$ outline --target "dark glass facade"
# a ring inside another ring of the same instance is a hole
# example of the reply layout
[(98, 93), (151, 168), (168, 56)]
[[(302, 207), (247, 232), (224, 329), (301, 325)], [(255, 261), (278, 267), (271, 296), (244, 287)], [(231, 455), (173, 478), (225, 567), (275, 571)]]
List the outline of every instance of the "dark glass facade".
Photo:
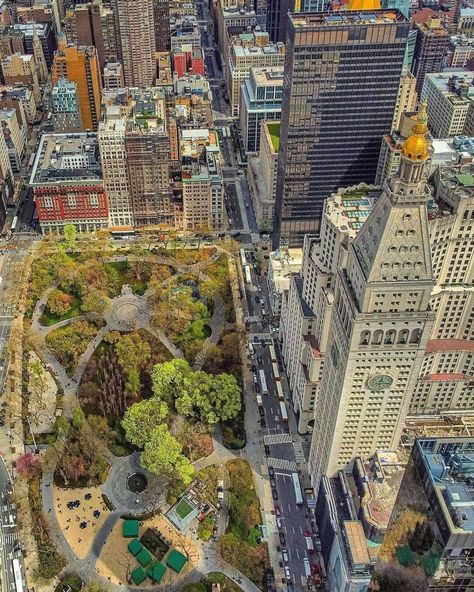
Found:
[(389, 19), (383, 11), (335, 13), (294, 13), (289, 15), (283, 98), (281, 139), (278, 169), (274, 229), (274, 248), (278, 248), (280, 241), (291, 246), (302, 246), (304, 234), (318, 232), (324, 201), (330, 193), (340, 188), (363, 182), (374, 182), (382, 136), (390, 132), (404, 58), (409, 27), (408, 21), (398, 11), (393, 10)]

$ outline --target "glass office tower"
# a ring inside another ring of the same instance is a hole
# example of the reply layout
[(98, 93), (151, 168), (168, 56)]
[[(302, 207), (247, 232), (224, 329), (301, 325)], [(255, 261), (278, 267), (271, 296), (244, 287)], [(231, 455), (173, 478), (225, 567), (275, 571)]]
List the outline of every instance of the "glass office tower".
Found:
[(283, 244), (302, 246), (304, 234), (318, 232), (324, 201), (334, 190), (354, 184), (374, 181), (382, 136), (390, 132), (397, 96), (410, 24), (398, 10), (387, 12), (378, 10), (369, 12), (321, 13), (289, 13), (282, 114), (281, 144), (278, 165), (275, 217), (274, 249)]

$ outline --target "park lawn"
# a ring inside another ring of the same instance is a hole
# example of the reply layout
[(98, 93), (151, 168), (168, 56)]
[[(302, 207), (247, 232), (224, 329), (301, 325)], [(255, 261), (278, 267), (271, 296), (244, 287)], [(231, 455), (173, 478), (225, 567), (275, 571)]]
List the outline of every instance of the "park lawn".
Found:
[(82, 314), (80, 307), (82, 303), (81, 299), (74, 295), (73, 296), (73, 300), (70, 308), (65, 314), (61, 315), (55, 314), (50, 312), (46, 306), (42, 315), (39, 320), (40, 324), (44, 326), (50, 326), (62, 321), (73, 318)]
[(135, 278), (129, 267), (127, 260), (119, 261), (105, 263), (105, 270), (114, 270), (118, 273), (119, 283), (111, 289), (111, 298), (120, 295), (123, 285), (127, 284), (131, 286), (133, 292), (139, 295), (143, 295), (145, 292), (147, 287), (149, 275), (145, 270), (142, 279), (139, 280)]

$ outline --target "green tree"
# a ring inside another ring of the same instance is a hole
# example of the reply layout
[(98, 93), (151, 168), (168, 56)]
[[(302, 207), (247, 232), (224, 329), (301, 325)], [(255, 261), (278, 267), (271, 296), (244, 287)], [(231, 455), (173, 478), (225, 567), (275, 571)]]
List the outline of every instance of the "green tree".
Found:
[(70, 309), (72, 304), (73, 298), (70, 294), (68, 294), (58, 289), (54, 289), (50, 294), (48, 299), (47, 306), (48, 310), (53, 314), (61, 316), (67, 313)]
[(149, 439), (145, 444), (140, 461), (143, 467), (151, 472), (161, 476), (170, 480), (175, 479), (182, 481), (184, 485), (189, 485), (193, 479), (194, 469), (191, 463), (182, 453), (182, 447), (178, 440), (172, 436), (165, 424), (161, 424), (153, 429)]
[(83, 587), (83, 592), (111, 592), (111, 590), (110, 586), (96, 582), (90, 582)]
[(79, 406), (77, 406), (73, 408), (72, 413), (72, 426), (77, 430), (81, 429), (85, 422), (85, 418), (84, 414), (82, 410)]
[(125, 389), (128, 394), (135, 398), (139, 395), (141, 387), (140, 377), (139, 373), (137, 369), (132, 369), (128, 374), (127, 380), (125, 385)]
[(160, 364), (154, 366), (152, 374), (152, 389), (154, 396), (169, 403), (173, 403), (179, 398), (190, 394), (189, 390), (190, 384), (189, 384), (191, 372), (188, 362), (182, 359), (174, 359), (174, 360)]
[(126, 375), (128, 376), (131, 371), (137, 371), (144, 368), (151, 356), (151, 349), (149, 343), (145, 341), (136, 333), (130, 333), (122, 336), (115, 344), (115, 351), (117, 355), (119, 364)]
[(66, 252), (72, 252), (75, 250), (76, 246), (77, 231), (75, 225), (71, 224), (66, 224), (64, 228), (64, 237), (63, 244)]
[(101, 290), (92, 290), (83, 296), (81, 308), (83, 312), (90, 313), (95, 313), (99, 315), (104, 315), (106, 311), (110, 308), (110, 300), (105, 291)]
[(168, 413), (168, 408), (165, 402), (155, 399), (149, 399), (133, 404), (126, 412), (122, 421), (122, 426), (124, 429), (127, 440), (137, 446), (143, 448), (145, 444), (151, 437), (152, 432), (166, 417)]

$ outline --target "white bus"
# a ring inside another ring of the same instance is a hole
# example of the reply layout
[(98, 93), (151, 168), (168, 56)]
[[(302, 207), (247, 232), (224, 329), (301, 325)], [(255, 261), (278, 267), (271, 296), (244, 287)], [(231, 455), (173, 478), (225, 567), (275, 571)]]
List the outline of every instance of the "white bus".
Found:
[(276, 381), (280, 381), (280, 376), (278, 366), (276, 363), (272, 363), (272, 368), (275, 380)]
[(260, 381), (261, 385), (261, 389), (262, 395), (268, 395), (268, 392), (266, 380), (264, 370), (260, 369), (259, 372)]
[(277, 362), (276, 354), (274, 345), (270, 345), (269, 347), (270, 357), (272, 364)]
[(280, 381), (276, 381), (276, 385), (277, 395), (279, 401), (283, 401), (284, 399), (284, 394), (282, 386)]
[(252, 284), (252, 281), (250, 267), (249, 265), (245, 265), (244, 267), (245, 279), (246, 283), (251, 284)]
[(18, 221), (18, 216), (15, 216), (13, 219), (10, 230), (13, 232), (16, 228)]
[(243, 269), (247, 263), (245, 252), (245, 250), (244, 249), (240, 249), (240, 255), (242, 267)]
[(298, 474), (296, 473), (292, 473), (292, 477), (295, 494), (296, 502), (297, 505), (302, 505), (303, 503), (303, 499), (302, 494), (301, 487)]
[(15, 586), (16, 592), (23, 592), (24, 589), (22, 576), (20, 563), (19, 559), (16, 558), (12, 560), (13, 571), (15, 583)]
[(286, 406), (284, 401), (280, 401), (280, 413), (284, 422), (288, 422), (288, 416)]

